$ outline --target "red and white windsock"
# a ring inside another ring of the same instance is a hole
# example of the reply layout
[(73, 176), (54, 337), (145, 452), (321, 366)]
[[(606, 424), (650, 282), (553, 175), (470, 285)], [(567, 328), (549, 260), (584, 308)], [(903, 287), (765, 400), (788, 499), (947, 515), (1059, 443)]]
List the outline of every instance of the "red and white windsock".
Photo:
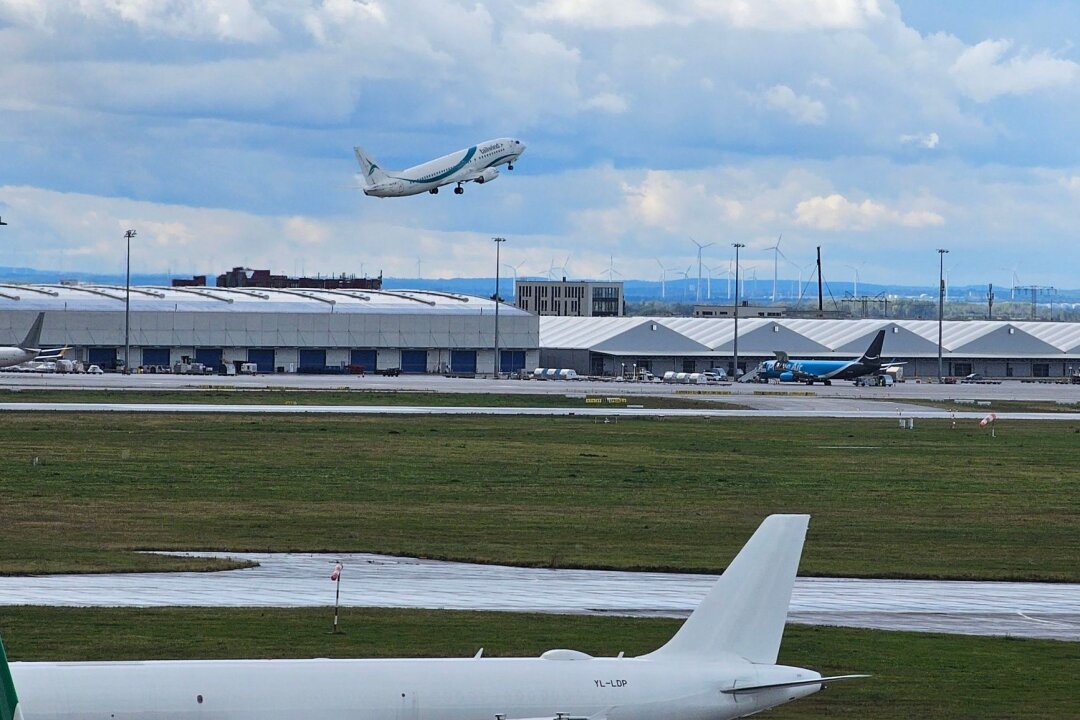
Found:
[(986, 416), (980, 420), (979, 424), (982, 429), (994, 423), (997, 419), (996, 414), (991, 413)]
[(335, 564), (335, 566), (329, 578), (333, 581), (339, 581), (343, 568), (343, 564), (339, 562)]

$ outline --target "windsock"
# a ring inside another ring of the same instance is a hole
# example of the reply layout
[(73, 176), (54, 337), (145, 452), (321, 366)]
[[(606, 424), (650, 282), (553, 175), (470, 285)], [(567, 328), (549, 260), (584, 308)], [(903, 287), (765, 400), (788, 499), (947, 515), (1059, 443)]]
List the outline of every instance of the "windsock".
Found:
[(343, 567), (342, 563), (335, 563), (335, 566), (329, 578), (333, 581), (339, 581)]
[(996, 414), (991, 413), (986, 416), (980, 420), (979, 425), (982, 428), (984, 428), (996, 421)]

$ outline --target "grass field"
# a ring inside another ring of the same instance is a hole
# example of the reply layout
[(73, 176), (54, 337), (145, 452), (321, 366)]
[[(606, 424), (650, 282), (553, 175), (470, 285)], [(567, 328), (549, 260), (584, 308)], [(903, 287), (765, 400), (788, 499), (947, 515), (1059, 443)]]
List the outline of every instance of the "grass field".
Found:
[[(164, 609), (144, 610), (24, 608), (6, 608), (0, 618), (0, 629), (12, 660), (56, 660), (275, 657), (470, 657), (482, 646), (485, 656), (533, 656), (553, 647), (571, 647), (594, 655), (643, 654), (663, 644), (678, 627), (679, 620), (482, 613), (346, 609), (343, 620), (346, 635), (330, 636), (330, 609)], [(832, 674), (871, 672), (872, 678), (834, 685), (811, 697), (769, 712), (768, 718), (874, 718), (882, 720), (918, 718), (989, 720), (999, 718), (1078, 718), (1075, 676), (1080, 650), (1076, 643), (900, 633), (849, 629), (788, 626), (779, 661)]]
[(719, 571), (770, 512), (808, 512), (814, 515), (801, 570), (803, 575), (1080, 580), (1080, 425), (1065, 423), (1004, 423), (992, 439), (970, 422), (953, 431), (947, 422), (920, 422), (914, 431), (898, 431), (892, 421), (636, 419), (607, 424), (584, 418), (141, 415), (4, 413), (0, 445), (0, 573), (172, 569), (182, 561), (133, 553), (138, 549), (361, 551), (531, 565)]

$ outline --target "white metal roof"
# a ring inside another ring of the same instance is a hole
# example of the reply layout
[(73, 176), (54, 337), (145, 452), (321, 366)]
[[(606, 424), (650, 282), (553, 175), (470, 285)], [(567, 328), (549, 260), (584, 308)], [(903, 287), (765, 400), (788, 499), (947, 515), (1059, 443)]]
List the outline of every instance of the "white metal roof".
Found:
[[(292, 288), (286, 289), (194, 287), (131, 286), (130, 306), (133, 311), (146, 312), (157, 311), (267, 313), (316, 313), (435, 314), (472, 315), (495, 313), (495, 302), (486, 298), (425, 290), (378, 290)], [(113, 311), (124, 308), (125, 287), (113, 285), (8, 284), (0, 284), (0, 311), (16, 311), (20, 310), (51, 311), (64, 309)], [(499, 308), (500, 314), (518, 317), (527, 313), (504, 303)]]
[[(851, 356), (863, 352), (877, 331), (884, 328), (887, 332), (882, 354), (910, 357), (937, 354), (938, 323), (934, 320), (859, 319), (855, 320), (746, 318), (739, 321), (740, 354), (767, 356), (778, 350), (797, 352), (810, 357)], [(1064, 358), (1080, 356), (1080, 323), (997, 321), (944, 321), (942, 328), (942, 349), (951, 356)], [(687, 318), (655, 317), (589, 318), (542, 316), (540, 320), (540, 347), (547, 349), (575, 349), (605, 352), (604, 347), (617, 344), (619, 336), (645, 323), (658, 324), (710, 349), (715, 354), (730, 354), (734, 337), (734, 318)], [(670, 335), (654, 348), (640, 347), (641, 334), (635, 334), (634, 350), (639, 355), (669, 355)], [(821, 347), (818, 351), (799, 349)]]

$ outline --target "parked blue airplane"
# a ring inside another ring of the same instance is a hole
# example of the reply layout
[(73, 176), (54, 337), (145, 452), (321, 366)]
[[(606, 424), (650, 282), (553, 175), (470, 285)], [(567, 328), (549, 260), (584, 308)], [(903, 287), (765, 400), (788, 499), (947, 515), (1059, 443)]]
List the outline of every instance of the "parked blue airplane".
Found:
[(803, 382), (809, 385), (819, 382), (830, 386), (832, 380), (853, 380), (859, 377), (880, 372), (882, 365), (881, 354), (885, 333), (883, 328), (877, 334), (865, 353), (856, 360), (834, 360), (790, 359), (785, 352), (775, 351), (776, 359), (762, 362), (755, 373), (748, 373), (746, 378), (760, 380), (777, 379), (783, 382)]

